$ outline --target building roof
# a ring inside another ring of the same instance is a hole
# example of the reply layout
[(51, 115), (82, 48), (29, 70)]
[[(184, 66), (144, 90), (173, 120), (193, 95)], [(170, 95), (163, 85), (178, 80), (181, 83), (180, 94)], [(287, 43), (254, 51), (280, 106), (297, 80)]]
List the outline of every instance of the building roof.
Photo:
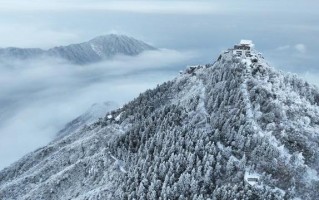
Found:
[(254, 45), (252, 41), (250, 40), (241, 40), (240, 43), (240, 45), (246, 45), (250, 47), (253, 47)]

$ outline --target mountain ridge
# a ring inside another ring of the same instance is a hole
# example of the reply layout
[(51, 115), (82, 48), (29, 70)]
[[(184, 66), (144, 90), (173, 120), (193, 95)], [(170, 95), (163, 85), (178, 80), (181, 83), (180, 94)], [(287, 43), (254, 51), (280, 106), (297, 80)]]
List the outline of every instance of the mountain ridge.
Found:
[(260, 53), (254, 51), (248, 52), (231, 49), (222, 53), (214, 64), (200, 65), (187, 68), (184, 73), (152, 90), (148, 90), (121, 108), (110, 112), (103, 118), (86, 128), (66, 136), (28, 155), (0, 172), (0, 197), (7, 199), (30, 199), (34, 198), (55, 199), (67, 198), (78, 199), (238, 199), (318, 199), (319, 179), (318, 175), (319, 167), (319, 90), (296, 76), (277, 71), (268, 65)]
[(87, 64), (101, 61), (107, 59), (109, 59), (116, 55), (123, 55), (134, 56), (148, 50), (156, 50), (156, 48), (141, 41), (124, 35), (108, 34), (110, 35), (105, 35), (96, 37), (86, 42), (79, 43), (75, 44), (71, 44), (66, 46), (59, 46), (55, 47), (45, 50), (38, 48), (18, 48), (16, 47), (0, 48), (0, 56), (4, 59), (18, 59), (22, 60), (27, 59), (32, 59), (42, 57), (54, 57), (64, 59), (71, 62), (75, 64)]
[(100, 118), (104, 117), (106, 113), (110, 111), (115, 110), (118, 106), (116, 103), (111, 101), (107, 101), (107, 102), (93, 104), (87, 111), (76, 118), (70, 122), (66, 124), (64, 128), (60, 130), (57, 134), (57, 138), (59, 138), (72, 133), (81, 129), (85, 126), (89, 126)]

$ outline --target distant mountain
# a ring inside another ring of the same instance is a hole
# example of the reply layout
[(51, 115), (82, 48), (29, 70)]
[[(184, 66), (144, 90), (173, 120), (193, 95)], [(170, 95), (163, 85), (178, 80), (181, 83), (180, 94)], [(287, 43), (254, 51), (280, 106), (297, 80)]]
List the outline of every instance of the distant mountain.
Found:
[(44, 55), (46, 51), (43, 50), (38, 48), (23, 48), (9, 47), (7, 48), (0, 48), (0, 58), (3, 59), (21, 59), (19, 60), (27, 59), (31, 59)]
[(201, 65), (188, 68), (176, 78), (142, 94), (121, 108), (109, 112), (105, 117), (82, 129), (66, 135), (35, 151), (0, 172), (0, 199), (22, 199), (26, 200), (37, 199), (92, 199), (169, 199), (226, 200), (241, 199), (254, 200), (292, 199), (319, 200), (319, 89), (296, 76), (278, 71), (268, 65), (260, 53), (252, 49), (250, 42), (244, 42), (222, 53), (213, 64)]
[(154, 50), (157, 49), (139, 40), (124, 35), (120, 35), (110, 34), (111, 35), (100, 36), (93, 39), (87, 42), (77, 44), (73, 44), (66, 46), (61, 46), (52, 48), (48, 50), (44, 50), (36, 48), (17, 48), (13, 47), (5, 48), (0, 48), (0, 58), (5, 59), (30, 59), (47, 56), (51, 57), (55, 57), (64, 59), (76, 64), (87, 64), (96, 62), (111, 58), (116, 55), (123, 55), (134, 56), (148, 50)]
[(106, 102), (102, 103), (96, 103), (91, 106), (87, 111), (75, 119), (65, 125), (65, 127), (57, 133), (57, 137), (59, 138), (80, 130), (86, 126), (89, 126), (95, 122), (100, 118), (103, 118), (106, 114), (106, 113), (116, 109), (118, 106), (116, 103), (112, 102)]

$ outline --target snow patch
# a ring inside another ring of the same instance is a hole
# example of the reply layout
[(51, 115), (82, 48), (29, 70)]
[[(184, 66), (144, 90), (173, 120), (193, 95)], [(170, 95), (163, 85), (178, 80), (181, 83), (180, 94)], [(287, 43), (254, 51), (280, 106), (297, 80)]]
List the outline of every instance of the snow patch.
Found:
[(92, 49), (98, 56), (103, 57), (103, 53), (99, 48), (99, 47), (94, 44), (91, 43), (90, 45)]
[(250, 66), (252, 63), (250, 59), (244, 58), (241, 60), (242, 63), (248, 66)]
[(250, 169), (246, 171), (244, 177), (244, 179), (249, 185), (254, 186), (258, 184), (260, 184), (260, 174), (259, 174), (255, 172), (250, 172)]
[(109, 151), (109, 155), (111, 159), (112, 159), (114, 163), (113, 162), (114, 168), (114, 169), (118, 170), (124, 173), (127, 173), (127, 170), (125, 168), (125, 162), (119, 159), (112, 155), (111, 154)]
[(243, 45), (247, 45), (251, 47), (254, 47), (254, 45), (252, 41), (253, 40), (248, 40), (242, 39), (241, 41), (240, 39), (240, 44)]
[(307, 178), (305, 178), (309, 180), (309, 182), (312, 181), (319, 181), (319, 179), (317, 171), (308, 167), (307, 168), (307, 172), (306, 170), (307, 174)]
[(117, 116), (115, 117), (115, 121), (119, 121), (121, 118), (121, 116), (123, 112), (122, 112)]

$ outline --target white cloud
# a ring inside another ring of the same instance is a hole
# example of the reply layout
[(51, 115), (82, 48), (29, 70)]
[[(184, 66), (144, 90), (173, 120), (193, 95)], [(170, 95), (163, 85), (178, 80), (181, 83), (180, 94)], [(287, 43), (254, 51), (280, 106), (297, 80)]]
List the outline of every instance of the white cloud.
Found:
[(27, 153), (49, 142), (60, 129), (68, 122), (81, 114), (95, 102), (114, 101), (122, 104), (132, 99), (142, 92), (157, 85), (175, 76), (184, 63), (193, 58), (190, 53), (182, 53), (172, 50), (149, 51), (135, 57), (119, 57), (113, 60), (85, 66), (75, 66), (59, 60), (39, 60), (31, 62), (18, 62), (14, 63), (10, 62), (5, 65), (0, 65), (0, 169), (11, 163)]
[(292, 45), (285, 45), (277, 47), (275, 50), (280, 51), (289, 51), (294, 50), (298, 52), (299, 53), (303, 54), (307, 52), (307, 48), (305, 44), (299, 43), (298, 44)]
[(280, 46), (276, 48), (276, 50), (281, 51), (287, 50), (290, 49), (290, 45), (283, 45), (285, 46)]
[(306, 53), (307, 47), (306, 49), (306, 45), (300, 43), (298, 44), (297, 44), (293, 47), (300, 53)]

